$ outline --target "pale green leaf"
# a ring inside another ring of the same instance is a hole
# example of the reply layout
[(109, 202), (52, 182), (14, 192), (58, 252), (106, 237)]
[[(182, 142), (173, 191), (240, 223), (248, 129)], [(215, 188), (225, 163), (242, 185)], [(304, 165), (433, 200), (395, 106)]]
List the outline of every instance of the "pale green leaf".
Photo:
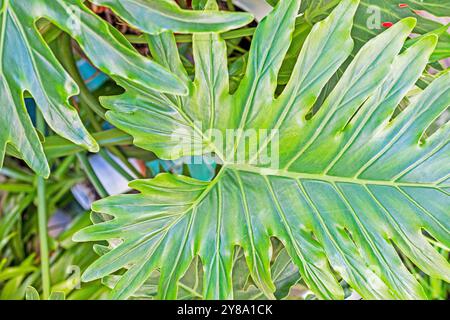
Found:
[[(164, 31), (170, 30), (179, 33), (206, 32), (222, 32), (241, 27), (251, 22), (253, 18), (250, 14), (246, 13), (217, 11), (213, 10), (201, 11), (186, 10), (179, 7), (175, 1), (169, 0), (94, 0), (93, 2), (99, 5), (110, 7), (116, 13), (132, 25), (150, 34), (158, 34)], [(206, 5), (207, 1), (194, 2), (195, 9), (201, 9)]]
[[(222, 164), (221, 170), (210, 183), (163, 173), (154, 179), (133, 181), (130, 185), (138, 194), (113, 196), (96, 202), (91, 209), (113, 216), (113, 220), (95, 224), (74, 235), (76, 241), (122, 240), (87, 269), (82, 278), (87, 281), (103, 277), (122, 269), (127, 269), (114, 288), (112, 297), (127, 298), (140, 288), (156, 268), (160, 272), (158, 298), (176, 299), (180, 281), (195, 258), (199, 257), (203, 267), (203, 297), (207, 299), (227, 299), (235, 297), (232, 278), (237, 245), (243, 250), (252, 282), (269, 298), (274, 298), (276, 289), (271, 261), (273, 252), (271, 238), (277, 238), (283, 245), (308, 287), (321, 299), (343, 299), (342, 279), (365, 299), (427, 299), (423, 288), (406, 267), (399, 251), (426, 274), (450, 281), (450, 264), (431, 244), (430, 239), (449, 248), (449, 133), (449, 125), (445, 124), (429, 137), (424, 135), (426, 129), (450, 105), (450, 73), (443, 74), (414, 98), (405, 110), (393, 117), (395, 111), (422, 73), (437, 43), (437, 36), (424, 36), (400, 54), (405, 41), (415, 26), (415, 19), (405, 18), (365, 44), (353, 58), (335, 87), (314, 115), (310, 113), (320, 94), (336, 71), (351, 54), (353, 47), (351, 35), (353, 20), (359, 0), (343, 0), (328, 18), (313, 27), (300, 53), (287, 86), (279, 96), (275, 97), (276, 77), (289, 45), (300, 1), (284, 1), (280, 2), (258, 27), (251, 47), (246, 75), (234, 95), (229, 94), (225, 44), (218, 34), (194, 35), (195, 81), (188, 80), (180, 63), (173, 34), (167, 33), (150, 38), (156, 60), (183, 78), (191, 92), (185, 98), (127, 87), (123, 95), (104, 99), (110, 121), (133, 136), (138, 145), (167, 158), (196, 154), (197, 150), (187, 150), (179, 145), (183, 135), (194, 135), (203, 152), (213, 152)], [(232, 148), (224, 151), (209, 129), (216, 129), (223, 134), (228, 129), (242, 130)], [(276, 132), (265, 137), (260, 144), (241, 148), (246, 141), (242, 129), (272, 129)], [(265, 163), (261, 157), (279, 143), (279, 163)], [(246, 151), (244, 161), (236, 162), (237, 149)], [(177, 133), (180, 126), (186, 130)]]
[(26, 288), (25, 295), (25, 299), (28, 300), (40, 300), (40, 298), (39, 294), (35, 288), (31, 286), (29, 286)]
[(86, 8), (80, 0), (56, 0), (51, 2), (40, 0), (29, 2), (17, 0), (0, 0), (0, 51), (1, 55), (0, 76), (0, 103), (3, 107), (0, 117), (0, 165), (3, 161), (6, 145), (10, 144), (31, 168), (39, 174), (45, 176), (49, 176), (49, 169), (39, 137), (26, 111), (24, 103), (24, 92), (30, 93), (51, 129), (61, 136), (93, 152), (98, 151), (98, 145), (85, 129), (76, 111), (69, 103), (69, 98), (79, 93), (77, 86), (57, 60), (42, 37), (34, 24), (38, 18), (46, 18), (71, 35), (99, 69), (109, 74), (118, 80), (126, 78), (129, 83), (151, 89), (178, 94), (186, 93), (186, 89), (180, 81), (166, 69), (139, 54), (125, 39), (120, 33)]

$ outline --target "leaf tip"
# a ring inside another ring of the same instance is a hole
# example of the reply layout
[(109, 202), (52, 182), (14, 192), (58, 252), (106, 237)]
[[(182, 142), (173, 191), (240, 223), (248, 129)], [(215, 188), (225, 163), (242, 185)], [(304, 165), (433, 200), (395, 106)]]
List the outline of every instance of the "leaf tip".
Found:
[(360, 0), (348, 0), (349, 4), (353, 6), (359, 6)]
[(72, 241), (77, 242), (83, 242), (88, 241), (88, 240), (84, 231), (84, 229), (77, 231), (72, 237)]
[(84, 282), (88, 282), (93, 281), (99, 278), (100, 277), (96, 276), (96, 273), (92, 271), (90, 267), (88, 267), (85, 272), (81, 275), (81, 281)]
[(98, 201), (93, 202), (91, 206), (91, 210), (95, 212), (101, 212), (102, 208), (102, 204), (101, 203), (103, 199)]
[(96, 153), (100, 151), (100, 148), (98, 144), (94, 138), (90, 137), (90, 138), (87, 144), (89, 152)]
[(241, 16), (242, 24), (245, 25), (246, 25), (252, 22), (255, 18), (252, 14), (248, 13), (235, 13), (236, 15), (239, 14)]
[(404, 19), (403, 19), (398, 23), (400, 23), (406, 27), (411, 30), (415, 27), (417, 22), (417, 18), (413, 17), (408, 17)]
[(49, 166), (47, 162), (45, 162), (45, 165), (40, 169), (36, 172), (37, 174), (47, 180), (48, 179), (49, 179), (51, 172)]
[(428, 34), (430, 35), (425, 35), (421, 41), (426, 42), (428, 42), (428, 44), (430, 47), (435, 48), (437, 45), (439, 38), (439, 36), (435, 34)]
[(172, 86), (167, 88), (169, 90), (162, 90), (164, 91), (168, 91), (165, 93), (168, 93), (183, 96), (187, 96), (189, 93), (189, 89), (187, 85), (175, 75), (170, 75), (172, 76), (174, 81)]

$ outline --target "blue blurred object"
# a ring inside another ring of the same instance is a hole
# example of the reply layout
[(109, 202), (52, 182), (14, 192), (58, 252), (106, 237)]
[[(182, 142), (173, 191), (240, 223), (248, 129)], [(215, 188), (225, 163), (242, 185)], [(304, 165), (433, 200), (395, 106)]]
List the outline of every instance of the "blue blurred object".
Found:
[(160, 173), (165, 172), (171, 172), (179, 175), (183, 174), (183, 167), (185, 166), (188, 168), (190, 176), (193, 178), (204, 181), (210, 181), (214, 178), (217, 165), (211, 157), (205, 156), (196, 156), (194, 157), (185, 157), (174, 161), (170, 160), (155, 160), (151, 161), (146, 164), (151, 171), (154, 176)]
[(102, 125), (102, 129), (105, 130), (109, 130), (115, 128), (114, 126), (107, 121), (103, 121)]
[(81, 76), (85, 82), (87, 86), (90, 91), (94, 91), (101, 87), (105, 82), (109, 79), (107, 75), (99, 71), (94, 67), (85, 59), (82, 59), (76, 62)]

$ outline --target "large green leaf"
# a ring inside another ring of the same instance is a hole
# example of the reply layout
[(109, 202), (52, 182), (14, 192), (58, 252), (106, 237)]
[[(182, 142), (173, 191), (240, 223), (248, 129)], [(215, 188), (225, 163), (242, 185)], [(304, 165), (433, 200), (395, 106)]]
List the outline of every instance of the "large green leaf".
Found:
[[(126, 298), (141, 286), (156, 268), (160, 273), (158, 296), (164, 299), (177, 297), (178, 283), (195, 257), (199, 257), (204, 267), (203, 298), (233, 298), (232, 274), (235, 246), (242, 246), (253, 282), (271, 299), (275, 289), (270, 268), (271, 254), (271, 237), (278, 238), (283, 244), (306, 284), (322, 299), (343, 298), (344, 292), (339, 282), (341, 278), (363, 297), (369, 299), (426, 299), (423, 289), (403, 263), (399, 251), (427, 274), (450, 281), (450, 265), (426, 239), (433, 239), (449, 247), (450, 167), (449, 137), (450, 129), (448, 123), (426, 139), (423, 132), (450, 104), (450, 73), (444, 74), (418, 95), (403, 112), (393, 118), (394, 111), (422, 73), (437, 42), (436, 35), (423, 37), (404, 52), (399, 54), (415, 23), (413, 17), (402, 20), (367, 43), (356, 55), (317, 113), (307, 117), (317, 98), (332, 76), (350, 55), (353, 48), (351, 32), (358, 0), (343, 0), (328, 18), (314, 26), (303, 47), (286, 88), (275, 98), (278, 71), (289, 46), (300, 0), (280, 2), (271, 14), (260, 23), (253, 39), (246, 73), (234, 95), (229, 94), (225, 42), (216, 34), (195, 34), (193, 40), (196, 74), (193, 83), (188, 79), (179, 58), (173, 34), (167, 32), (149, 38), (153, 57), (185, 81), (190, 88), (189, 97), (177, 97), (128, 87), (122, 96), (105, 98), (103, 102), (110, 110), (107, 115), (111, 122), (134, 137), (136, 144), (166, 158), (195, 153), (180, 145), (183, 136), (192, 134), (196, 143), (215, 153), (222, 163), (222, 169), (210, 183), (181, 176), (162, 174), (153, 179), (135, 181), (130, 184), (139, 194), (113, 196), (95, 203), (92, 210), (114, 216), (112, 220), (88, 227), (74, 236), (75, 241), (121, 240), (87, 269), (83, 276), (85, 281), (101, 278), (124, 267), (128, 269), (117, 283), (113, 291), (114, 298)], [(225, 133), (227, 129), (239, 129), (238, 139), (231, 149), (223, 151), (211, 133), (211, 127)], [(274, 134), (263, 136), (257, 146), (245, 146), (245, 129), (275, 129)], [(259, 157), (279, 143), (278, 165), (269, 166)], [(245, 161), (235, 162), (236, 150), (247, 150)]]
[[(355, 16), (354, 26), (352, 32), (352, 36), (355, 41), (354, 53), (356, 52), (368, 41), (389, 27), (389, 23), (395, 23), (403, 18), (410, 17), (414, 17), (418, 20), (413, 32), (419, 36), (424, 36), (433, 33), (439, 36), (439, 42), (430, 58), (430, 62), (435, 62), (450, 57), (450, 36), (447, 30), (449, 27), (423, 16), (417, 13), (419, 10), (433, 14), (438, 17), (443, 17), (448, 16), (448, 8), (450, 5), (450, 0), (402, 1), (368, 0), (362, 0)], [(309, 33), (313, 24), (323, 19), (342, 0), (326, 0), (322, 1), (308, 0), (303, 0), (301, 7), (302, 16), (298, 17), (295, 31), (293, 35), (293, 40), (285, 60), (279, 74), (278, 84), (286, 84), (289, 79), (299, 53), (304, 43), (306, 37)], [(415, 39), (411, 39), (405, 43), (405, 48), (416, 41), (421, 37), (416, 37)], [(342, 67), (338, 72), (339, 77), (342, 73)]]
[(127, 79), (128, 83), (150, 89), (179, 94), (185, 93), (186, 89), (180, 81), (163, 67), (138, 54), (121, 34), (86, 8), (80, 0), (58, 0), (54, 1), (36, 0), (31, 2), (18, 0), (0, 0), (0, 51), (1, 55), (0, 76), (0, 102), (2, 110), (0, 117), (0, 166), (3, 161), (6, 145), (11, 144), (31, 168), (41, 175), (49, 176), (49, 169), (41, 143), (24, 106), (24, 92), (29, 92), (35, 100), (46, 121), (55, 132), (65, 138), (94, 152), (98, 150), (98, 145), (85, 129), (76, 111), (69, 103), (68, 99), (78, 93), (78, 88), (57, 60), (34, 25), (38, 18), (46, 18), (71, 35), (80, 45), (97, 67), (117, 79)]
[[(180, 33), (205, 32), (221, 32), (240, 27), (247, 24), (253, 20), (253, 17), (248, 13), (217, 11), (210, 10), (199, 12), (201, 11), (186, 10), (182, 9), (172, 0), (93, 0), (96, 4), (109, 7), (128, 22), (146, 32), (152, 34), (156, 34), (168, 30)], [(193, 2), (194, 7), (201, 7), (208, 1), (197, 2)]]

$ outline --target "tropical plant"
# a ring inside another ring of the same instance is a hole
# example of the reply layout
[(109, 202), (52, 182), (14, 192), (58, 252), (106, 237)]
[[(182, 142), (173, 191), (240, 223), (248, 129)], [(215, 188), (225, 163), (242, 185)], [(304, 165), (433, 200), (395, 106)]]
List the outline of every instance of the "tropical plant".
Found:
[[(286, 88), (275, 96), (277, 74), (290, 43), (300, 1), (281, 1), (259, 25), (253, 37), (246, 72), (235, 93), (230, 95), (225, 43), (217, 33), (193, 34), (195, 79), (191, 82), (181, 63), (173, 34), (169, 31), (147, 37), (154, 60), (178, 76), (189, 89), (189, 96), (182, 97), (124, 85), (125, 94), (102, 99), (103, 105), (108, 108), (107, 119), (118, 128), (132, 135), (137, 146), (151, 151), (161, 158), (192, 154), (172, 136), (180, 126), (193, 136), (222, 163), (220, 171), (210, 183), (182, 176), (162, 174), (153, 179), (135, 181), (130, 184), (139, 194), (113, 196), (94, 203), (93, 210), (112, 216), (111, 220), (95, 224), (75, 234), (75, 241), (122, 240), (89, 267), (83, 275), (85, 282), (100, 278), (127, 267), (111, 293), (114, 298), (127, 298), (142, 286), (156, 268), (160, 274), (158, 297), (164, 299), (177, 298), (178, 283), (197, 256), (203, 265), (203, 298), (233, 299), (232, 270), (235, 247), (242, 247), (252, 280), (271, 299), (275, 289), (270, 269), (272, 237), (282, 242), (305, 282), (319, 298), (344, 298), (341, 278), (363, 297), (370, 299), (395, 298), (399, 299), (426, 298), (425, 291), (400, 259), (399, 252), (425, 273), (449, 281), (450, 265), (430, 243), (436, 241), (449, 248), (449, 127), (447, 123), (430, 135), (425, 133), (435, 119), (447, 109), (450, 101), (450, 73), (445, 73), (414, 98), (403, 112), (398, 108), (421, 75), (437, 42), (436, 35), (425, 36), (400, 54), (403, 44), (415, 26), (415, 18), (405, 18), (365, 44), (358, 52), (317, 112), (310, 113), (322, 89), (353, 51), (352, 22), (358, 6), (358, 0), (343, 0), (325, 20), (315, 25), (306, 40)], [(263, 137), (261, 145), (247, 147), (245, 161), (236, 163), (234, 157), (246, 138), (240, 133), (233, 148), (224, 152), (205, 128), (225, 133), (226, 129), (275, 129), (279, 134)], [(269, 150), (279, 140), (279, 167), (272, 168), (260, 162), (259, 155)], [(139, 24), (131, 14), (125, 19), (134, 26)]]
[[(446, 10), (450, 4), (449, 0), (444, 1), (440, 0), (428, 0), (423, 2), (413, 1), (406, 1), (362, 0), (355, 15), (354, 26), (352, 30), (352, 37), (355, 42), (352, 57), (369, 40), (403, 18), (413, 16), (418, 20), (413, 31), (418, 37), (406, 41), (404, 46), (408, 47), (423, 36), (430, 34), (434, 34), (439, 36), (439, 41), (428, 62), (441, 71), (442, 68), (439, 63), (433, 63), (441, 59), (445, 59), (450, 57), (450, 36), (447, 31), (449, 26), (441, 24), (420, 13), (426, 12), (437, 17), (441, 17), (446, 15)], [(278, 83), (286, 84), (289, 79), (292, 71), (305, 40), (313, 25), (327, 16), (341, 0), (335, 0), (313, 1), (302, 1), (301, 8), (302, 15), (297, 17), (296, 26), (293, 36), (293, 40), (287, 54), (279, 75)], [(345, 71), (346, 63), (338, 71), (339, 77)], [(336, 81), (332, 81), (329, 85), (337, 83), (338, 77), (334, 77)], [(324, 90), (324, 95), (329, 94), (328, 90)], [(273, 6), (277, 1), (271, 1)]]
[[(129, 83), (166, 92), (182, 94), (186, 91), (177, 78), (156, 64), (140, 55), (129, 43), (122, 34), (90, 11), (81, 0), (61, 0), (55, 1), (37, 0), (30, 2), (15, 0), (0, 0), (1, 63), (0, 70), (1, 93), (0, 100), (5, 109), (0, 118), (0, 166), (3, 162), (6, 145), (10, 144), (31, 168), (42, 176), (48, 177), (50, 172), (41, 143), (30, 119), (27, 115), (23, 100), (25, 91), (33, 97), (49, 126), (59, 135), (94, 152), (98, 151), (99, 147), (83, 126), (76, 111), (67, 101), (79, 92), (77, 86), (58, 61), (37, 29), (36, 22), (39, 18), (45, 18), (70, 35), (75, 39), (97, 67), (117, 80), (124, 79)], [(202, 14), (203, 20), (193, 11), (183, 11), (170, 1), (159, 1), (151, 1), (152, 10), (142, 11), (147, 14), (146, 22), (153, 21), (166, 25), (174, 30), (187, 32), (203, 30), (206, 26), (216, 31), (223, 31), (247, 24), (252, 17), (243, 13), (220, 13)], [(45, 21), (39, 20), (41, 29), (52, 29)], [(10, 65), (20, 65), (23, 71), (18, 78), (16, 69)], [(152, 24), (147, 24), (149, 31), (160, 31)], [(111, 4), (122, 5), (119, 1), (97, 1)], [(130, 12), (134, 8), (140, 8), (129, 3)], [(29, 28), (30, 24), (36, 27)], [(126, 15), (127, 11), (121, 10)]]
[(408, 1), (354, 0), (266, 0), (274, 9), (265, 19), (252, 22), (252, 15), (238, 11), (241, 2), (229, 0), (0, 0), (1, 41), (0, 100), (4, 111), (0, 115), (0, 299), (54, 300), (63, 299), (355, 299), (447, 299), (450, 280), (449, 250), (450, 166), (449, 137), (450, 73), (442, 59), (450, 57), (448, 27), (423, 17), (417, 9), (439, 16), (449, 16), (447, 0)]

